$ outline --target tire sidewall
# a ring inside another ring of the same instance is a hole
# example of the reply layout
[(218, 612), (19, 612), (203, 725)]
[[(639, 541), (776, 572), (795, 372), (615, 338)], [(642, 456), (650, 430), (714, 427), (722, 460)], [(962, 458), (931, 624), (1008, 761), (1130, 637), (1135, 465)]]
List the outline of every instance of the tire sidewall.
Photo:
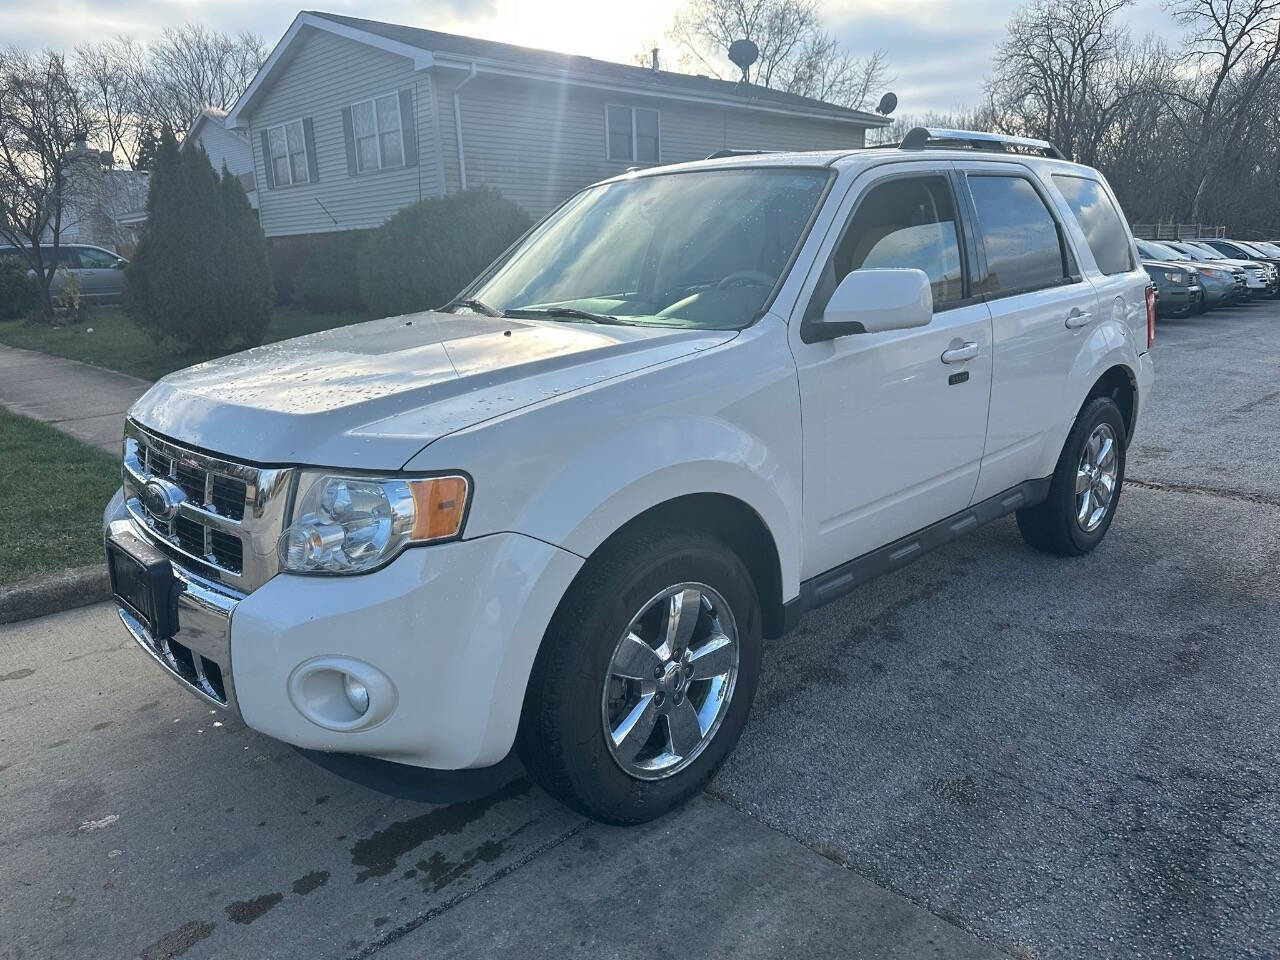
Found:
[[(618, 822), (636, 822), (662, 814), (701, 789), (735, 745), (749, 713), (758, 679), (762, 640), (762, 617), (754, 585), (745, 567), (728, 547), (710, 538), (675, 534), (661, 538), (632, 562), (616, 567), (605, 581), (590, 581), (580, 586), (598, 594), (577, 623), (554, 623), (546, 642), (571, 644), (569, 663), (579, 665), (565, 680), (561, 695), (543, 706), (553, 714), (543, 719), (562, 730), (565, 751), (561, 761), (577, 795), (593, 815)], [(642, 780), (628, 775), (616, 762), (606, 742), (600, 706), (608, 667), (618, 642), (631, 621), (652, 598), (672, 586), (687, 582), (703, 583), (715, 589), (727, 603), (738, 635), (739, 663), (732, 699), (715, 735), (693, 762), (677, 773), (660, 780)]]
[[(1081, 553), (1091, 551), (1105, 536), (1114, 518), (1122, 495), (1126, 468), (1127, 436), (1123, 417), (1117, 405), (1110, 398), (1100, 397), (1090, 402), (1081, 413), (1068, 439), (1055, 479), (1057, 507), (1063, 511), (1063, 518), (1068, 536)], [(1116, 486), (1105, 516), (1097, 528), (1089, 533), (1083, 530), (1076, 519), (1075, 481), (1077, 471), (1087, 440), (1097, 426), (1104, 422), (1111, 426), (1115, 436), (1117, 467)]]

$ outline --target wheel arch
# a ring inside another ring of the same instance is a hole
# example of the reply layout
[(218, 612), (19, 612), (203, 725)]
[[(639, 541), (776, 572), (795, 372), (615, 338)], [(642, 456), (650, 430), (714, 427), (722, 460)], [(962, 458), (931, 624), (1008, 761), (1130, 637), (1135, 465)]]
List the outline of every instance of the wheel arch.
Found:
[[(765, 637), (779, 637), (783, 631), (783, 589), (782, 566), (777, 544), (766, 522), (752, 506), (738, 498), (721, 492), (686, 493), (655, 504), (624, 523), (603, 540), (591, 555), (597, 555), (614, 547), (621, 541), (640, 532), (663, 527), (675, 527), (706, 532), (723, 541), (743, 562), (752, 578), (760, 601)], [(582, 571), (590, 569), (590, 556)]]
[(1096, 379), (1075, 411), (1077, 417), (1087, 404), (1099, 397), (1109, 397), (1118, 405), (1124, 421), (1126, 440), (1126, 447), (1133, 434), (1138, 410), (1138, 391), (1136, 374), (1126, 363), (1116, 363), (1108, 368)]

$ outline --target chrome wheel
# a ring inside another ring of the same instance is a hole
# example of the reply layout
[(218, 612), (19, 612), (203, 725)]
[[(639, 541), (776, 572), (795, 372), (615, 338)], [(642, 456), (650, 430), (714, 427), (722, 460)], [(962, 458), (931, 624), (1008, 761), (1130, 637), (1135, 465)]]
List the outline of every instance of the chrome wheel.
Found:
[(1075, 487), (1076, 501), (1076, 522), (1085, 533), (1093, 533), (1104, 520), (1115, 495), (1118, 478), (1118, 464), (1115, 433), (1111, 426), (1105, 422), (1097, 425), (1086, 441), (1078, 468)]
[(602, 698), (603, 733), (611, 754), (623, 771), (639, 779), (654, 780), (672, 776), (690, 764), (714, 737), (731, 701), (738, 671), (739, 647), (736, 624), (724, 598), (707, 584), (684, 583), (670, 587), (649, 600), (631, 621), (616, 646), (608, 666)]

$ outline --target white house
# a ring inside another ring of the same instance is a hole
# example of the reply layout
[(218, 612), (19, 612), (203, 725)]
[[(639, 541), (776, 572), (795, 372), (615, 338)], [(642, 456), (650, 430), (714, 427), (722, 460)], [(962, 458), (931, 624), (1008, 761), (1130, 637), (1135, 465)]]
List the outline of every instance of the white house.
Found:
[(204, 149), (215, 171), (220, 174), (223, 167), (239, 177), (252, 207), (257, 208), (258, 200), (254, 175), (254, 158), (246, 131), (229, 128), (226, 124), (227, 111), (207, 106), (196, 118), (183, 139), (183, 149), (198, 145)]
[[(247, 135), (253, 158), (261, 223), (268, 238), (284, 238), (377, 226), (416, 200), (479, 185), (490, 185), (537, 216), (584, 186), (634, 167), (699, 159), (721, 149), (813, 149), (863, 146), (867, 129), (886, 125), (884, 117), (753, 85), (615, 63), (332, 14), (302, 12), (226, 117), (226, 126)], [(215, 127), (207, 121), (197, 134)]]
[[(145, 206), (149, 183), (148, 173), (110, 166), (110, 155), (91, 149), (81, 139), (72, 149), (71, 162), (66, 171), (59, 234), (59, 244), (86, 244), (100, 246), (126, 256), (130, 255), (137, 239), (134, 225), (127, 221), (131, 213)], [(53, 242), (53, 223), (44, 230), (43, 243)]]

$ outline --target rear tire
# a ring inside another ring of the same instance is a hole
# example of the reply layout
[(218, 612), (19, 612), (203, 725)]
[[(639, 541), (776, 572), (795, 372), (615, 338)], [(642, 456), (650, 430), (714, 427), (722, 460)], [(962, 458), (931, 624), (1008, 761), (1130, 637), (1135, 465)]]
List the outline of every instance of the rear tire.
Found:
[(738, 740), (749, 712), (758, 679), (762, 642), (762, 613), (754, 584), (743, 562), (719, 540), (697, 531), (658, 529), (624, 538), (587, 562), (553, 616), (531, 674), (516, 745), (531, 778), (565, 804), (595, 819), (622, 825), (646, 822), (667, 812), (702, 790)]
[(1018, 527), (1026, 543), (1041, 551), (1060, 556), (1078, 556), (1092, 551), (1107, 533), (1118, 505), (1124, 479), (1126, 437), (1124, 419), (1116, 403), (1110, 397), (1098, 397), (1088, 402), (1078, 416), (1061, 453), (1046, 500), (1036, 506), (1017, 511)]

